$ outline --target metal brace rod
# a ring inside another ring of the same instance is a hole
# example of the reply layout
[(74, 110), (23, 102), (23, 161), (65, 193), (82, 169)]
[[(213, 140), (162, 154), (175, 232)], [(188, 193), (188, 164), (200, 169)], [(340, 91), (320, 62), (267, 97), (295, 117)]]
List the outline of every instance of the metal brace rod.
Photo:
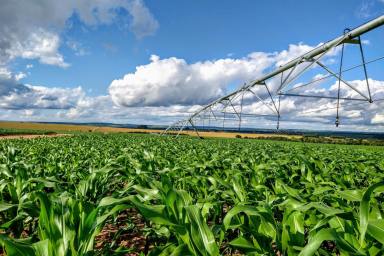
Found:
[[(285, 91), (284, 93), (288, 93), (292, 91), (296, 90), (320, 81), (324, 80), (328, 78), (333, 77), (333, 75), (329, 74), (317, 79), (311, 81), (307, 83), (300, 85), (297, 86)], [(367, 65), (380, 60), (384, 59), (384, 56), (381, 56), (381, 57), (373, 59), (358, 65), (353, 66), (343, 70), (342, 71), (341, 73), (335, 73), (340, 76), (342, 74), (350, 71), (360, 67), (364, 65)]]
[(343, 79), (334, 72), (328, 68), (319, 61), (316, 61), (316, 63), (324, 69), (331, 74), (337, 79), (338, 79), (349, 87), (356, 92), (366, 99), (369, 103), (370, 99), (369, 98), (357, 89), (354, 87), (349, 83)]
[(277, 124), (276, 129), (278, 130), (280, 126), (280, 117), (281, 117), (280, 113), (280, 109), (281, 95), (279, 95), (278, 102), (278, 113)]
[(368, 78), (367, 69), (365, 63), (365, 59), (363, 50), (360, 35), (358, 38), (359, 43), (359, 47), (361, 55), (363, 66), (365, 76), (367, 87), (369, 98), (369, 102), (371, 103), (373, 102), (372, 99), (369, 83)]
[[(285, 96), (301, 97), (316, 98), (333, 99), (338, 99), (338, 97), (329, 96), (315, 95), (308, 95), (296, 94), (286, 93), (282, 93), (278, 95)], [(350, 98), (340, 97), (341, 100), (361, 101), (367, 101), (364, 99)]]
[(238, 117), (239, 118), (240, 118), (239, 114), (235, 108), (231, 101), (229, 101), (231, 106), (232, 106), (232, 108)]
[(241, 127), (242, 117), (243, 105), (243, 101), (245, 92), (243, 91), (240, 104), (240, 109), (239, 124), (238, 129), (240, 132)]
[(250, 89), (248, 89), (248, 91), (255, 95), (259, 100), (261, 102), (266, 106), (273, 112), (277, 111), (275, 110), (270, 106), (266, 103), (264, 101), (261, 97), (258, 96), (260, 95), (258, 95)]
[(187, 121), (183, 121), (182, 124), (182, 125), (178, 132), (176, 137), (178, 137), (185, 128), (187, 124)]
[(216, 116), (213, 111), (211, 107), (210, 110), (215, 119), (216, 120), (217, 120)]
[(310, 68), (318, 61), (327, 53), (332, 49), (336, 47), (330, 48), (326, 51), (325, 51), (319, 55), (314, 57), (313, 59), (303, 59), (306, 61), (311, 63), (301, 70), (290, 79), (289, 82), (283, 81), (285, 82), (281, 83), (285, 85), (280, 87), (282, 88), (277, 91), (277, 92), (281, 92), (281, 91), (286, 85), (291, 83), (304, 73), (306, 71)]
[(287, 81), (298, 65), (302, 63), (303, 62), (303, 58), (305, 57), (301, 57), (296, 63), (294, 67), (292, 68), (288, 74), (284, 79), (277, 91), (281, 91), (283, 87), (284, 87), (287, 82)]
[(200, 135), (197, 129), (193, 123), (192, 119), (190, 119), (188, 120), (191, 125), (196, 133), (199, 138), (200, 136)]
[[(317, 109), (309, 111), (299, 112), (299, 113), (303, 115), (319, 112), (327, 110), (335, 109), (338, 107), (327, 107), (325, 108)], [(358, 105), (367, 104), (364, 102), (357, 102), (359, 103), (352, 102), (354, 103), (350, 104), (347, 103), (343, 105), (345, 109), (346, 108), (353, 106), (360, 106)]]
[[(337, 106), (336, 114), (336, 118), (335, 123), (336, 127), (338, 127), (340, 123), (339, 116), (340, 97), (341, 83), (341, 79), (342, 75), (341, 72), (343, 67), (343, 63), (344, 53), (345, 43), (343, 43), (342, 46), (341, 57), (340, 61), (339, 70), (340, 75), (337, 77), (339, 77), (338, 82), (337, 100), (337, 103), (336, 108)], [(350, 30), (346, 29), (345, 32)]]
[[(261, 114), (247, 113), (243, 113), (244, 116), (250, 117), (254, 116), (255, 117), (276, 117), (276, 115), (270, 114)], [(231, 112), (226, 112), (229, 114), (235, 114), (237, 113)], [(233, 120), (235, 120), (234, 118)]]
[(276, 106), (275, 101), (274, 101), (271, 93), (266, 83), (264, 84), (266, 89), (273, 104), (276, 110), (277, 114), (279, 114), (279, 111)]

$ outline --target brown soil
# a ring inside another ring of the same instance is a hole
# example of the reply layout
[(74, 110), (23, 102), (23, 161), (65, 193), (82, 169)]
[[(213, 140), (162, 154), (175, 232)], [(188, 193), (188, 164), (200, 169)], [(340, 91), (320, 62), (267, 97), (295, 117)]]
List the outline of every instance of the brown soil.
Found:
[[(138, 256), (140, 253), (145, 251), (147, 242), (143, 229), (145, 228), (145, 222), (141, 215), (137, 211), (136, 209), (132, 208), (127, 210), (120, 214), (113, 223), (106, 224), (100, 233), (96, 236), (95, 241), (95, 250), (101, 250), (107, 246), (111, 248), (111, 241), (113, 241), (115, 236), (119, 231), (121, 232), (118, 236), (112, 249), (122, 248), (126, 249), (130, 249), (132, 251), (124, 255), (131, 256)], [(148, 250), (152, 249), (153, 245), (148, 244)], [(131, 228), (128, 228), (129, 223), (133, 224)]]

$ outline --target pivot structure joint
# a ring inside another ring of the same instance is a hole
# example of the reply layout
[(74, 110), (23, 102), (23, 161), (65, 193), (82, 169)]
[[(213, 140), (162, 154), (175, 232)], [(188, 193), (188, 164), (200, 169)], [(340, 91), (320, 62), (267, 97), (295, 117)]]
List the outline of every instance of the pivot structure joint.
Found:
[(336, 127), (338, 127), (340, 123), (339, 119), (337, 116), (336, 119), (335, 123)]

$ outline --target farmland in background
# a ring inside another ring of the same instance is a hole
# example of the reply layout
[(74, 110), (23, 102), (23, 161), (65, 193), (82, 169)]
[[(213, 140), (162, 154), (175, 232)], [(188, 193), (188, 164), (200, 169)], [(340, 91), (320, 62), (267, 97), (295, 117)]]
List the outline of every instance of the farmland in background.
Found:
[[(288, 131), (270, 130), (251, 131), (246, 129), (241, 131), (231, 130), (200, 130), (198, 136), (194, 130), (189, 129), (182, 132), (181, 135), (191, 136), (195, 137), (199, 136), (203, 138), (235, 138), (250, 139), (287, 141), (311, 143), (345, 144), (364, 145), (384, 145), (384, 135), (380, 133), (366, 133), (319, 131), (298, 131), (292, 130)], [(44, 123), (22, 122), (0, 122), (0, 138), (4, 138), (8, 135), (32, 135), (39, 134), (54, 135), (86, 133), (101, 133), (105, 134), (112, 133), (131, 133), (154, 134), (161, 134), (163, 130), (155, 127), (140, 125), (126, 125), (99, 123), (81, 124), (59, 123)], [(174, 136), (178, 133), (174, 131)], [(128, 128), (123, 126), (129, 126)]]
[[(32, 134), (48, 132), (65, 133), (82, 133), (86, 132), (107, 133), (155, 133), (159, 134), (164, 131), (160, 129), (142, 128), (126, 128), (122, 127), (108, 126), (104, 124), (74, 124), (52, 123), (44, 123), (22, 122), (0, 122), (0, 130), (8, 131), (10, 134), (14, 133), (27, 134), (29, 131), (31, 135)], [(204, 131), (199, 134), (205, 137), (236, 138), (236, 136), (241, 136), (242, 133), (238, 132), (208, 131)], [(249, 138), (264, 138), (269, 137), (292, 138), (300, 138), (303, 136), (297, 135), (289, 135), (279, 134), (281, 135), (269, 134), (248, 133), (245, 135)], [(194, 130), (188, 130), (183, 132), (184, 135), (197, 136)]]
[(384, 251), (383, 190), (384, 148), (369, 146), (350, 146), (253, 140), (215, 139), (200, 140), (186, 135), (177, 139), (152, 135), (87, 133), (64, 137), (27, 140), (0, 140), (0, 242), (7, 255), (134, 255), (145, 254), (160, 255), (382, 255)]

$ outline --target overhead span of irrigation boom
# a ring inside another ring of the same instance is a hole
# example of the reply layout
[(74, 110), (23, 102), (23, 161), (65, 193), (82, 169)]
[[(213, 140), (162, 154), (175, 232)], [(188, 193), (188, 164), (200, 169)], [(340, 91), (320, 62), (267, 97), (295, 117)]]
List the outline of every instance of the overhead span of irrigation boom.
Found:
[[(348, 102), (357, 102), (370, 104), (375, 101), (372, 96), (367, 70), (367, 65), (376, 61), (384, 59), (384, 56), (374, 59), (366, 61), (364, 56), (362, 35), (383, 25), (384, 25), (384, 15), (381, 16), (353, 29), (345, 29), (342, 35), (334, 39), (320, 45), (257, 79), (246, 83), (238, 89), (209, 103), (187, 117), (172, 124), (165, 130), (163, 134), (176, 134), (178, 135), (186, 129), (193, 129), (197, 134), (199, 129), (196, 123), (202, 121), (203, 125), (209, 125), (214, 122), (222, 122), (223, 129), (226, 121), (236, 121), (240, 131), (244, 117), (260, 116), (275, 120), (277, 130), (279, 129), (282, 116), (282, 110), (281, 101), (283, 97), (299, 97), (308, 99), (324, 99), (332, 101), (335, 105), (335, 125), (337, 128), (340, 124), (340, 116), (339, 112), (341, 104), (348, 104)], [(343, 62), (346, 49), (345, 45), (350, 45), (357, 47), (359, 54), (360, 64), (343, 70)], [(334, 79), (337, 88), (335, 96), (329, 93), (323, 95), (312, 89), (314, 84), (320, 84), (322, 80), (330, 78)], [(344, 73), (357, 68), (362, 68), (364, 77), (364, 90), (343, 78)], [(322, 70), (327, 75), (322, 75), (306, 83), (301, 82), (293, 85), (293, 82), (298, 80), (315, 67)], [(338, 71), (333, 71), (326, 62), (321, 59), (332, 54), (335, 50), (341, 54)], [(244, 113), (244, 105), (249, 103), (255, 101), (263, 105), (264, 113)]]

